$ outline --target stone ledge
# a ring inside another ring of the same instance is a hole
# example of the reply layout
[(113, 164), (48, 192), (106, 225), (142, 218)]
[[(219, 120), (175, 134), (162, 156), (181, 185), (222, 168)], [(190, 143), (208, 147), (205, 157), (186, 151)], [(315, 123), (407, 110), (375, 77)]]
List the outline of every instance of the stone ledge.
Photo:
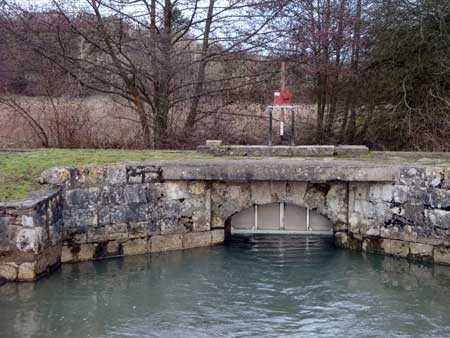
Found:
[(261, 157), (287, 157), (332, 156), (334, 155), (335, 146), (329, 145), (299, 146), (285, 146), (247, 145), (204, 145), (196, 147), (199, 153), (212, 154), (215, 156), (238, 156)]
[[(63, 186), (70, 180), (70, 189), (115, 185), (137, 184), (130, 180), (130, 173), (127, 180), (125, 172), (150, 171), (156, 177), (154, 182), (162, 182), (170, 180), (231, 181), (319, 181), (374, 182), (391, 182), (399, 179), (401, 169), (405, 166), (399, 165), (367, 162), (347, 159), (325, 158), (321, 159), (305, 158), (275, 158), (253, 159), (246, 158), (233, 160), (218, 158), (214, 159), (176, 160), (155, 160), (142, 162), (121, 164), (102, 167), (99, 169), (108, 172), (123, 172), (120, 181), (116, 176), (91, 178), (89, 183), (77, 176), (68, 169), (58, 168), (49, 169), (41, 175), (41, 183), (48, 184), (52, 186)], [(59, 172), (66, 172), (66, 175), (58, 175)], [(143, 181), (142, 175), (139, 182)]]
[(47, 248), (42, 252), (40, 254), (31, 256), (27, 258), (12, 255), (10, 258), (13, 260), (0, 262), (0, 279), (3, 279), (7, 281), (34, 281), (38, 279), (42, 276), (51, 271), (60, 265), (61, 245), (57, 245), (52, 247)]
[[(62, 246), (61, 263), (71, 263), (121, 256), (139, 255), (195, 248), (209, 246), (223, 243), (224, 239), (224, 228), (207, 231), (191, 232), (186, 233), (162, 235), (157, 235), (149, 237), (115, 240), (103, 242), (71, 244), (66, 243)], [(5, 267), (6, 274), (10, 269)]]
[(359, 155), (368, 154), (369, 150), (367, 146), (361, 145), (337, 145), (339, 146), (335, 146), (334, 155), (354, 155), (358, 156)]
[(238, 156), (261, 157), (330, 157), (336, 155), (357, 155), (366, 154), (370, 151), (366, 146), (360, 145), (341, 145), (337, 146), (331, 145), (312, 145), (292, 146), (276, 145), (278, 146), (256, 145), (219, 145), (209, 144), (196, 147), (199, 153), (210, 154), (217, 156)]
[(243, 181), (306, 181), (310, 182), (325, 181), (366, 182), (389, 182), (396, 181), (400, 174), (400, 167), (395, 165), (378, 164), (344, 160), (332, 161), (308, 159), (290, 158), (279, 159), (269, 158), (258, 160), (247, 159), (243, 160), (227, 160), (221, 159), (186, 161), (159, 161), (163, 180), (185, 180)]
[(335, 242), (336, 246), (341, 248), (364, 252), (391, 256), (405, 258), (412, 261), (426, 262), (444, 265), (450, 265), (450, 247), (443, 245), (433, 245), (424, 243), (386, 238), (375, 236), (369, 236), (363, 237), (359, 235), (345, 232), (335, 232)]
[(17, 201), (9, 202), (0, 202), (0, 209), (28, 209), (36, 207), (39, 204), (46, 201), (55, 196), (60, 192), (61, 188), (57, 188), (53, 189), (43, 189), (36, 191), (31, 192), (23, 198)]

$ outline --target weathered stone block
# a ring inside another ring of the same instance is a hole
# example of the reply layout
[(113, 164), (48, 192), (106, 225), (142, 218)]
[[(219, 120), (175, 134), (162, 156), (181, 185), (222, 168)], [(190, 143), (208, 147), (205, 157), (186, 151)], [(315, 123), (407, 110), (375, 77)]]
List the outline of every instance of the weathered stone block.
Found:
[(191, 194), (196, 195), (206, 194), (205, 193), (206, 191), (210, 189), (209, 188), (206, 182), (196, 181), (190, 181), (192, 182), (188, 182), (188, 190)]
[(149, 245), (149, 251), (152, 252), (168, 251), (175, 250), (179, 250), (183, 248), (182, 236), (179, 234), (174, 234), (176, 235), (153, 236), (150, 238)]
[(124, 239), (128, 239), (128, 223), (114, 223), (116, 224), (111, 224), (100, 227), (90, 228), (88, 229), (87, 238), (88, 242), (105, 242), (111, 240)]
[(125, 202), (129, 204), (136, 203), (136, 204), (141, 203), (147, 203), (146, 192), (146, 187), (143, 185), (126, 185), (124, 189)]
[(388, 254), (395, 256), (403, 257), (407, 257), (409, 253), (409, 242), (400, 241), (398, 240), (384, 239), (382, 243), (382, 247), (385, 253)]
[(408, 201), (409, 197), (409, 186), (405, 185), (394, 185), (393, 188), (392, 194), (393, 202), (398, 203), (404, 203)]
[(438, 227), (444, 229), (449, 229), (450, 225), (450, 211), (441, 210), (437, 209), (428, 209), (424, 211), (425, 219), (426, 224), (427, 224), (431, 227)]
[(348, 193), (347, 184), (332, 184), (326, 195), (326, 215), (330, 218), (333, 223), (338, 223), (343, 224), (347, 222), (347, 212), (348, 208), (347, 203), (348, 199), (347, 195)]
[(110, 217), (111, 223), (125, 223), (129, 221), (128, 216), (128, 206), (124, 205), (120, 205), (116, 206), (112, 206), (110, 209)]
[(48, 229), (49, 240), (50, 242), (49, 244), (53, 245), (60, 244), (62, 240), (62, 234), (63, 236), (62, 230), (63, 232), (62, 222), (59, 222), (52, 226), (49, 226)]
[(63, 247), (59, 244), (57, 245), (51, 246), (45, 249), (41, 254), (36, 257), (35, 273), (37, 277), (45, 272), (48, 272), (52, 268), (59, 265), (61, 261), (61, 247)]
[(100, 189), (96, 187), (92, 187), (94, 188), (78, 189), (70, 190), (65, 193), (65, 200), (68, 206), (75, 206), (92, 207), (96, 205), (99, 200), (100, 193)]
[(81, 227), (98, 226), (98, 215), (96, 207), (91, 206), (91, 207), (82, 208), (76, 207), (68, 207), (64, 209), (63, 213), (64, 225), (68, 227), (78, 228), (77, 227), (83, 228)]
[(185, 249), (211, 245), (211, 234), (208, 230), (204, 232), (194, 232), (186, 233), (182, 235), (183, 247)]
[(92, 260), (95, 256), (97, 244), (93, 243), (86, 243), (82, 244), (65, 245), (62, 247), (61, 258), (61, 263), (74, 262), (89, 260)]
[(403, 216), (407, 221), (408, 224), (423, 224), (424, 222), (424, 205), (422, 204), (418, 204), (406, 203), (403, 205), (404, 213), (403, 211)]
[(381, 238), (373, 237), (368, 237), (370, 238), (365, 238), (362, 244), (362, 250), (366, 252), (372, 253), (383, 254), (385, 251), (384, 252), (383, 241), (385, 241)]
[(225, 234), (224, 229), (216, 229), (210, 231), (211, 235), (211, 244), (216, 244), (223, 243), (224, 241), (224, 236)]
[(7, 262), (9, 263), (0, 263), (0, 276), (8, 281), (13, 281), (17, 280), (18, 272), (18, 266), (16, 263), (12, 262)]
[(434, 247), (433, 254), (433, 259), (435, 263), (450, 265), (450, 248), (448, 247)]
[(211, 213), (209, 208), (207, 206), (202, 210), (196, 210), (192, 212), (193, 230), (195, 231), (206, 231), (210, 230), (210, 217)]
[(367, 154), (369, 151), (368, 147), (363, 145), (339, 145), (335, 147), (334, 152), (335, 155), (349, 155), (347, 156), (354, 155), (352, 156), (358, 155)]
[(94, 164), (92, 165), (80, 166), (72, 168), (71, 173), (71, 185), (74, 187), (87, 187), (94, 186), (99, 184), (103, 184), (106, 176), (105, 169)]
[(211, 228), (223, 228), (227, 218), (236, 213), (253, 205), (251, 198), (251, 191), (249, 183), (243, 183), (239, 184), (233, 183), (224, 183), (216, 182), (212, 184), (211, 203)]
[(188, 199), (191, 195), (188, 189), (188, 182), (184, 181), (170, 181), (156, 185), (158, 188), (167, 199), (172, 200)]
[(149, 252), (148, 244), (148, 240), (145, 238), (138, 238), (136, 239), (130, 239), (122, 243), (122, 246), (123, 254), (127, 256), (128, 255), (135, 255), (144, 254)]
[(28, 215), (22, 215), (22, 225), (25, 227), (34, 227), (35, 225), (35, 223), (33, 217)]
[(411, 242), (410, 244), (409, 242), (410, 253), (409, 257), (414, 259), (417, 260), (432, 260), (433, 254), (433, 246), (431, 245), (424, 244)]
[(424, 190), (424, 193), (422, 197), (423, 202), (427, 204), (433, 208), (440, 209), (446, 209), (450, 208), (450, 190), (442, 189), (434, 188), (436, 189), (430, 189)]
[(30, 252), (39, 253), (40, 249), (44, 247), (43, 236), (43, 228), (40, 227), (36, 228), (25, 228), (21, 230), (17, 233), (16, 242), (16, 247), (21, 251), (26, 252)]
[(66, 244), (67, 245), (63, 245), (61, 251), (61, 263), (65, 263), (72, 262), (74, 253), (72, 252), (73, 246), (70, 246)]
[(113, 240), (112, 241), (108, 241), (106, 245), (106, 254), (109, 255), (119, 255), (123, 253), (119, 250), (121, 250), (121, 246), (119, 243), (119, 241)]
[(391, 184), (370, 184), (369, 189), (368, 200), (376, 202), (380, 201), (387, 202), (391, 202), (393, 199), (393, 194), (394, 186)]
[(86, 226), (74, 228), (75, 227), (70, 227), (64, 226), (63, 231), (63, 240), (64, 240), (75, 243), (83, 243), (87, 242), (87, 235), (88, 227)]
[(305, 206), (305, 196), (307, 188), (307, 182), (287, 182), (286, 191), (286, 197), (285, 202), (299, 206)]
[[(152, 219), (152, 206), (148, 204), (144, 204), (128, 203), (127, 206), (125, 218), (126, 223), (127, 222), (134, 222), (145, 221), (151, 219)], [(169, 213), (172, 212), (170, 209), (166, 211)]]
[(282, 182), (276, 181), (269, 181), (267, 182), (251, 182), (250, 186), (251, 190), (251, 199), (253, 204), (265, 204), (283, 201), (286, 199), (287, 183), (283, 181)]
[(126, 184), (127, 182), (127, 172), (126, 165), (116, 165), (114, 166), (110, 166), (106, 168), (106, 178), (105, 183), (114, 185), (117, 184)]
[(161, 173), (162, 175), (160, 168), (155, 166), (145, 166), (144, 171), (144, 182), (148, 183), (157, 182), (161, 180)]
[(130, 165), (128, 166), (127, 167), (127, 181), (129, 184), (133, 184), (144, 183), (145, 168), (144, 166)]
[(115, 205), (124, 204), (125, 202), (124, 186), (120, 185), (108, 185), (101, 188), (99, 199), (99, 203), (103, 205)]
[(40, 183), (46, 184), (57, 185), (63, 184), (69, 181), (70, 179), (70, 173), (68, 169), (66, 168), (52, 168), (47, 170), (42, 173), (41, 174), (39, 179)]
[(110, 207), (106, 206), (100, 206), (98, 209), (98, 225), (101, 226), (103, 226), (112, 223), (111, 220), (111, 214)]
[(181, 233), (185, 233), (193, 230), (193, 221), (192, 216), (184, 216), (178, 217), (174, 216), (170, 218), (162, 218), (156, 221), (157, 227), (160, 228), (160, 233), (164, 235)]
[(133, 238), (137, 238), (146, 237), (148, 233), (148, 228), (149, 228), (155, 223), (151, 222), (133, 222), (129, 224), (128, 231), (128, 238), (133, 239)]
[(355, 251), (361, 250), (362, 246), (362, 240), (356, 238), (352, 235), (350, 235), (344, 232), (338, 232), (336, 233), (335, 234), (335, 244), (337, 247), (344, 248), (352, 250), (357, 250)]
[(36, 262), (25, 262), (20, 265), (18, 271), (18, 280), (23, 281), (32, 281), (37, 278), (36, 269)]

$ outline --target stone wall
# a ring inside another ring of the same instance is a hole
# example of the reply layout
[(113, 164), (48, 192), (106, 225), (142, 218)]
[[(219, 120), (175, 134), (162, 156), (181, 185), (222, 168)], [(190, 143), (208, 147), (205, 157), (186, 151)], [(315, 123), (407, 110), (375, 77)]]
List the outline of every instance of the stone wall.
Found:
[(349, 183), (349, 193), (348, 226), (342, 229), (336, 229), (336, 245), (346, 248), (390, 255), (443, 264), (450, 264), (450, 169), (439, 167), (407, 167), (401, 169), (399, 177), (396, 181), (390, 184), (381, 184)]
[[(223, 230), (211, 231), (211, 188), (209, 183), (194, 181), (176, 181), (162, 182), (156, 173), (150, 173), (145, 169), (137, 168), (124, 175), (113, 170), (109, 178), (89, 181), (90, 169), (85, 169), (84, 173), (76, 174), (76, 179), (66, 186), (63, 195), (65, 205), (63, 214), (64, 224), (62, 262), (73, 262), (110, 256), (131, 255), (204, 246), (223, 242)], [(144, 179), (144, 171), (147, 175)]]
[(31, 194), (21, 202), (0, 204), (0, 276), (8, 280), (34, 280), (60, 263), (76, 262), (114, 256), (141, 254), (206, 246), (223, 242), (230, 216), (254, 205), (283, 202), (309, 208), (329, 218), (334, 225), (336, 244), (340, 247), (450, 265), (450, 187), (449, 172), (444, 167), (363, 165), (346, 161), (338, 164), (325, 162), (248, 160), (235, 162), (210, 160), (206, 161), (158, 161), (142, 163), (128, 163), (101, 167), (55, 168), (42, 173), (41, 182), (47, 189)]
[(9, 280), (31, 281), (60, 264), (63, 222), (62, 217), (62, 203), (59, 189), (45, 189), (29, 194), (25, 199), (12, 203), (0, 203), (0, 277)]

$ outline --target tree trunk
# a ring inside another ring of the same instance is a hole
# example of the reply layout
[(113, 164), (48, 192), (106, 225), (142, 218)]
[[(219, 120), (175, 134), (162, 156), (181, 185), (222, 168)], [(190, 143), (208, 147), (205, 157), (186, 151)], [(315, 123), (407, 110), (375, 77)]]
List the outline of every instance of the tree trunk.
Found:
[(205, 24), (203, 39), (202, 45), (201, 58), (197, 75), (195, 86), (193, 99), (190, 108), (185, 126), (185, 131), (188, 132), (193, 128), (196, 122), (196, 118), (199, 104), (204, 86), (206, 66), (207, 66), (207, 60), (206, 60), (209, 48), (209, 37), (212, 23), (212, 19), (214, 7), (215, 0), (210, 0), (209, 3), (207, 18)]
[(358, 98), (359, 88), (358, 90), (358, 85), (355, 80), (357, 76), (359, 64), (360, 51), (361, 29), (361, 17), (362, 7), (361, 0), (357, 0), (356, 7), (356, 16), (354, 32), (354, 37), (351, 68), (354, 88), (352, 90), (352, 101), (350, 105), (350, 118), (347, 130), (348, 139), (350, 143), (355, 143), (356, 125), (356, 102)]
[(153, 128), (154, 144), (156, 148), (164, 148), (167, 144), (167, 135), (168, 121), (170, 106), (170, 94), (171, 72), (172, 62), (171, 58), (172, 46), (172, 30), (173, 10), (171, 0), (165, 0), (164, 11), (164, 20), (160, 46), (162, 58), (160, 63), (161, 67), (158, 71), (157, 81), (156, 81), (154, 86), (155, 90), (154, 97), (154, 115)]
[(149, 119), (143, 103), (139, 95), (134, 95), (134, 101), (133, 101), (135, 109), (138, 114), (139, 120), (140, 122), (143, 135), (144, 146), (147, 148), (152, 148), (153, 144), (152, 143), (150, 128)]

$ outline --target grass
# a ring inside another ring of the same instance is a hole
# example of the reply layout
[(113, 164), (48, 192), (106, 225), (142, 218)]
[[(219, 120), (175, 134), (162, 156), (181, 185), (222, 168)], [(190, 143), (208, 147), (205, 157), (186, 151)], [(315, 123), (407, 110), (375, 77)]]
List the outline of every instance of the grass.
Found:
[(65, 166), (74, 166), (93, 163), (101, 165), (127, 161), (141, 161), (153, 159), (183, 159), (210, 158), (213, 156), (199, 154), (195, 152), (175, 151), (149, 151), (145, 150), (141, 151), (129, 150), (78, 150), (56, 149), (40, 149), (36, 150), (19, 152), (4, 152), (0, 151), (0, 201), (13, 201), (21, 198), (31, 191), (39, 189), (41, 185), (36, 181), (42, 172), (52, 167)]

